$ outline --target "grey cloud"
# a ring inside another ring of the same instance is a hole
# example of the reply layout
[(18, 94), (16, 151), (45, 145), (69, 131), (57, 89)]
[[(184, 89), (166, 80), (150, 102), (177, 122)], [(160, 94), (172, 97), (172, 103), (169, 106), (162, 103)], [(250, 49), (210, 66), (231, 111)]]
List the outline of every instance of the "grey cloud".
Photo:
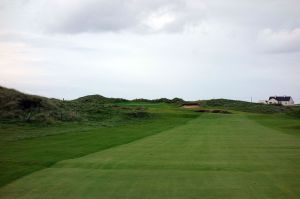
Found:
[[(202, 20), (202, 14), (201, 10), (192, 8), (188, 2), (181, 0), (151, 0), (126, 0), (128, 1), (120, 0), (101, 1), (89, 0), (87, 1), (81, 2), (77, 5), (69, 8), (64, 6), (55, 10), (53, 7), (57, 4), (51, 4), (49, 9), (57, 13), (58, 20), (54, 23), (48, 22), (49, 18), (53, 13), (46, 15), (44, 19), (46, 24), (48, 24), (47, 30), (54, 32), (76, 33), (87, 32), (95, 32), (110, 31), (115, 32), (127, 30), (138, 32), (154, 32), (162, 30), (165, 31), (175, 31), (182, 30), (186, 24), (190, 24)], [(159, 24), (150, 24), (155, 20), (161, 24)], [(149, 21), (152, 17), (157, 17), (153, 21)]]
[(56, 27), (51, 27), (58, 31), (67, 32), (86, 32), (105, 31), (109, 30), (110, 31), (117, 31), (128, 28), (134, 25), (137, 21), (137, 17), (132, 11), (130, 5), (126, 4), (121, 0), (112, 0), (114, 1), (109, 1), (91, 2), (83, 6), (79, 9), (72, 13), (67, 13), (68, 17), (67, 15), (62, 21), (60, 21)]
[[(56, 13), (57, 20), (52, 23), (48, 23), (46, 29), (55, 32), (77, 33), (88, 32), (94, 32), (113, 31), (111, 32), (130, 31), (144, 33), (159, 32), (163, 31), (170, 32), (175, 32), (182, 31), (187, 26), (196, 26), (204, 20), (208, 19), (218, 21), (221, 23), (233, 24), (241, 26), (258, 28), (267, 27), (278, 29), (283, 28), (292, 28), (300, 26), (300, 21), (297, 8), (300, 4), (297, 0), (279, 1), (280, 0), (272, 1), (268, 0), (264, 1), (257, 0), (249, 1), (244, 0), (238, 1), (221, 1), (217, 0), (205, 1), (181, 0), (104, 0), (98, 1), (94, 0), (85, 0), (74, 6), (71, 2), (63, 5), (53, 3), (43, 8), (52, 11), (49, 15), (45, 17), (45, 24)], [(165, 23), (156, 25), (149, 23), (149, 19), (154, 15), (157, 21), (163, 22), (167, 17), (171, 18)]]
[(260, 47), (260, 49), (262, 49), (267, 52), (276, 53), (292, 52), (296, 52), (300, 51), (300, 28), (297, 28), (289, 30), (283, 30), (275, 31), (271, 29), (268, 28), (263, 30), (258, 33), (258, 43)]
[(235, 23), (239, 25), (254, 27), (268, 27), (276, 29), (284, 28), (288, 28), (299, 27), (300, 25), (299, 10), (300, 4), (299, 0), (288, 0), (284, 1), (280, 0), (263, 0), (265, 1), (257, 0), (243, 0), (237, 1), (231, 0), (227, 1), (213, 0), (209, 0), (211, 1), (206, 1), (208, 9), (208, 16), (213, 17), (222, 22), (226, 22)]
[[(186, 24), (191, 24), (202, 20), (203, 13), (201, 9), (203, 4), (196, 4), (189, 0), (108, 0), (90, 0), (82, 1), (78, 0), (70, 1), (51, 0), (53, 1), (39, 0), (33, 0), (29, 1), (23, 1), (19, 3), (12, 1), (13, 3), (6, 2), (2, 7), (6, 23), (3, 25), (2, 29), (9, 28), (14, 25), (16, 29), (30, 29), (40, 31), (56, 33), (72, 33), (95, 32), (108, 32), (106, 31), (116, 32), (129, 30), (133, 32), (140, 32), (140, 33), (161, 31), (175, 31), (182, 30)], [(150, 24), (153, 22), (158, 22), (161, 24)], [(149, 21), (154, 17), (156, 17), (153, 21)]]
[(284, 29), (300, 27), (300, 21), (298, 8), (300, 4), (298, 0), (288, 0), (284, 1), (280, 0), (254, 0), (250, 1), (246, 0), (237, 1), (231, 0), (227, 1), (215, 0), (206, 1), (202, 0), (83, 0), (62, 1), (60, 0), (4, 0), (0, 2), (0, 18), (0, 28), (4, 29), (7, 28), (25, 29), (31, 31), (40, 31), (56, 33), (112, 32), (117, 32), (128, 31), (141, 33), (164, 32), (176, 32), (184, 30), (188, 26), (196, 26), (207, 20), (230, 26), (240, 26), (244, 28), (254, 29), (261, 29), (267, 27), (274, 29)]

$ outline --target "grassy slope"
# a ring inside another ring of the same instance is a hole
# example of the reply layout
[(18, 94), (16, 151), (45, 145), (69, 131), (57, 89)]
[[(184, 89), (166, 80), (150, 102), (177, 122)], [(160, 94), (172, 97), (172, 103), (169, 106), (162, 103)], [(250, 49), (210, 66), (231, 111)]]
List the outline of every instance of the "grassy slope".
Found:
[(246, 112), (255, 113), (278, 113), (289, 112), (293, 110), (293, 108), (291, 107), (272, 105), (263, 104), (257, 103), (253, 103), (242, 101), (235, 100), (221, 99), (214, 99), (210, 100), (200, 101), (200, 104), (204, 107), (213, 108), (217, 108), (231, 110)]
[[(154, 107), (148, 109), (153, 112), (152, 117), (144, 120), (130, 120), (129, 123), (112, 127), (105, 127), (92, 123), (71, 123), (48, 126), (38, 126), (34, 123), (25, 125), (7, 124), (0, 124), (0, 147), (1, 151), (0, 162), (0, 187), (14, 180), (37, 170), (43, 169), (48, 167), (59, 161), (66, 159), (79, 157), (90, 153), (126, 143), (151, 135), (158, 133), (162, 131), (182, 124), (195, 117), (195, 114), (189, 113), (177, 109), (169, 105), (158, 104)], [(157, 111), (160, 107), (164, 107), (164, 111)], [(127, 106), (125, 102), (119, 105)], [(155, 112), (160, 112), (159, 114)]]
[(143, 109), (126, 107), (115, 106), (116, 103), (122, 102), (126, 102), (127, 100), (116, 98), (108, 98), (98, 95), (91, 95), (82, 97), (75, 100), (66, 100), (51, 99), (44, 97), (26, 94), (16, 90), (3, 87), (0, 86), (0, 124), (4, 122), (8, 123), (18, 123), (22, 122), (25, 123), (48, 124), (63, 122), (88, 122), (94, 121), (97, 123), (107, 124), (107, 120), (114, 120), (114, 123), (118, 123), (139, 117), (139, 118), (149, 116)]
[[(52, 167), (34, 173), (12, 183), (0, 190), (0, 198), (66, 198), (114, 198), (246, 198), (300, 198), (300, 137), (291, 134), (283, 128), (269, 128), (267, 122), (262, 125), (256, 121), (257, 116), (248, 116), (244, 114), (235, 114), (225, 115), (204, 113), (200, 117), (185, 124), (149, 137), (144, 138), (128, 144), (115, 147), (79, 158), (59, 162)], [(260, 117), (275, 123), (282, 121), (280, 116), (271, 118), (260, 115)], [(299, 133), (299, 128), (293, 131)], [(295, 125), (295, 120), (290, 123)], [(286, 126), (290, 120), (286, 120)]]
[(249, 118), (257, 122), (262, 125), (266, 126), (266, 127), (274, 129), (287, 134), (298, 136), (300, 136), (300, 118), (295, 117), (284, 114), (249, 114), (248, 117)]

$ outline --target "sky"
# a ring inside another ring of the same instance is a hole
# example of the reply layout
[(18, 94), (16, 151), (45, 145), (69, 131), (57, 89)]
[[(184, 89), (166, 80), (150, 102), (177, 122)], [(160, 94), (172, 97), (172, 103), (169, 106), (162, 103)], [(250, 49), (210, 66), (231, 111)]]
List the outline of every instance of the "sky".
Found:
[(288, 95), (293, 97), (296, 102), (300, 103), (300, 0), (150, 0), (0, 0), (0, 85), (28, 93), (58, 98), (72, 99), (89, 94), (98, 94), (110, 97), (120, 97), (128, 99), (141, 98), (154, 99), (164, 97), (171, 98), (178, 97), (189, 100), (224, 98), (250, 101), (252, 96), (253, 101), (265, 99), (273, 95)]

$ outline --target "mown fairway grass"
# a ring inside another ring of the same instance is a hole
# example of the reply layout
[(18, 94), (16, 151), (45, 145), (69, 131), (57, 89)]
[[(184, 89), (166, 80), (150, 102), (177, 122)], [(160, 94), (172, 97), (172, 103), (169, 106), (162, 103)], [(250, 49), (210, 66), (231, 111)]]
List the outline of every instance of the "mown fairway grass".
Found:
[[(169, 109), (169, 120), (161, 123), (170, 125), (164, 131), (161, 127), (159, 133), (153, 133), (122, 145), (116, 144), (103, 150), (96, 147), (86, 156), (60, 161), (48, 168), (40, 170), (10, 183), (0, 189), (0, 198), (26, 198), (30, 199), (41, 198), (174, 198), (282, 198), (300, 198), (300, 145), (299, 120), (285, 118), (286, 123), (280, 124), (283, 116), (273, 116), (238, 113), (232, 114), (222, 114), (200, 113), (198, 118), (174, 121), (181, 115)], [(72, 142), (57, 137), (56, 141), (51, 142), (55, 148), (57, 142)], [(76, 148), (81, 139), (77, 139), (71, 144), (69, 150), (73, 147)], [(155, 124), (151, 124), (136, 131), (155, 128)], [(121, 132), (135, 132), (135, 128), (131, 126)], [(103, 143), (99, 139), (91, 145)], [(81, 150), (89, 144), (85, 143)], [(180, 118), (187, 118), (183, 114)]]
[[(196, 114), (188, 112), (184, 110), (180, 110), (174, 106), (158, 104), (148, 110), (153, 113), (149, 119), (128, 121), (128, 123), (119, 124), (112, 127), (104, 127), (94, 122), (90, 123), (70, 123), (48, 126), (42, 126), (34, 124), (22, 125), (0, 123), (0, 148), (1, 152), (0, 159), (0, 187), (12, 181), (35, 171), (49, 167), (59, 161), (67, 159), (79, 157), (91, 153), (130, 142), (183, 124), (197, 116)], [(156, 111), (162, 107), (166, 107), (161, 111)]]

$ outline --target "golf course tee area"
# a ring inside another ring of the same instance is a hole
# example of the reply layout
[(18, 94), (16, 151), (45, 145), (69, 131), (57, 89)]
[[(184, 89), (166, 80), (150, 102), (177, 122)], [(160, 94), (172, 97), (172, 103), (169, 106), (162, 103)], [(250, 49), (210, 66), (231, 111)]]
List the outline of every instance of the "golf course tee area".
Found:
[[(183, 110), (165, 105), (159, 105), (159, 109), (150, 109), (156, 117), (142, 121), (136, 121), (116, 127), (106, 127), (87, 129), (75, 129), (71, 132), (20, 139), (7, 138), (6, 145), (2, 139), (1, 160), (3, 164), (19, 165), (10, 167), (22, 170), (20, 165), (26, 165), (29, 172), (17, 175), (13, 179), (2, 174), (6, 179), (0, 190), (0, 199), (38, 199), (45, 198), (58, 199), (69, 198), (76, 199), (83, 198), (87, 199), (94, 198), (202, 198), (206, 199), (225, 198), (248, 199), (262, 198), (300, 199), (300, 121), (296, 118), (291, 118), (281, 114), (262, 114), (235, 112), (231, 114), (211, 113), (198, 113), (188, 110)], [(111, 134), (117, 134), (117, 138), (106, 139)], [(8, 173), (15, 174), (8, 168), (2, 168)], [(79, 153), (75, 148), (87, 148)], [(38, 168), (29, 168), (35, 165), (43, 165)], [(4, 127), (0, 132), (6, 136)], [(47, 158), (53, 162), (46, 164)]]

